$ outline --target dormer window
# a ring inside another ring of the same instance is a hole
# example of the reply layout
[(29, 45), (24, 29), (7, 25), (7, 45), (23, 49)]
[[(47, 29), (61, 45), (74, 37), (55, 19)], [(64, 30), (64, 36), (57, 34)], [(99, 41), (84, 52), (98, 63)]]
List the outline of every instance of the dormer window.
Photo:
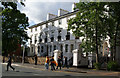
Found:
[(58, 22), (60, 26), (62, 23), (62, 19), (59, 19)]
[(48, 22), (46, 25), (46, 28), (48, 28)]
[(42, 28), (42, 26), (40, 26), (40, 31)]
[(32, 31), (34, 29), (31, 29), (31, 33)]
[(69, 20), (67, 16), (66, 20), (67, 24)]

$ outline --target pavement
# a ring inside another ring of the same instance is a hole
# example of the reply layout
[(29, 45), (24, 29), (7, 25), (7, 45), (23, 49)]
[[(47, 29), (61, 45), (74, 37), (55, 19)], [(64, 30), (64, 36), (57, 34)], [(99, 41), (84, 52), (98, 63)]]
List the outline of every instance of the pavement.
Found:
[[(100, 76), (116, 76), (120, 78), (120, 72), (118, 71), (112, 71), (100, 70), (90, 69), (84, 68), (80, 68), (70, 67), (69, 69), (65, 68), (60, 69), (62, 70), (58, 69), (56, 71), (52, 71), (53, 72), (59, 72), (72, 73), (76, 73), (80, 74), (81, 73), (89, 75), (93, 75), (97, 76), (95, 75)], [(23, 63), (14, 63), (11, 65), (21, 67), (25, 68), (23, 67), (27, 68), (38, 69), (43, 71), (46, 70), (44, 65), (36, 65), (27, 63), (21, 64)], [(7, 63), (2, 63), (3, 65), (7, 65)], [(49, 68), (48, 72), (49, 71), (51, 71)], [(50, 68), (50, 65), (49, 67)]]

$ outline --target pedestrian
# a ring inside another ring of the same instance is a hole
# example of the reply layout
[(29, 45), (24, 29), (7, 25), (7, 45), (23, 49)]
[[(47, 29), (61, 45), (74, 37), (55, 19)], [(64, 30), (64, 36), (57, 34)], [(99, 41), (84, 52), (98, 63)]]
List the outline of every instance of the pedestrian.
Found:
[(49, 69), (49, 58), (50, 57), (46, 56), (45, 67), (47, 69)]
[(35, 55), (35, 65), (37, 65), (37, 55)]
[(9, 53), (8, 55), (8, 60), (7, 63), (8, 61), (7, 68), (7, 72), (9, 69), (10, 66), (14, 71), (16, 69), (11, 66), (12, 61), (12, 57), (11, 57)]
[(54, 57), (52, 57), (50, 61), (51, 63), (51, 69), (52, 71), (55, 70), (55, 64)]
[(59, 66), (61, 71), (62, 60), (60, 56), (59, 56), (57, 61), (58, 63), (58, 65), (56, 69), (58, 69)]
[(65, 55), (64, 58), (63, 67), (65, 67), (69, 68), (67, 58)]

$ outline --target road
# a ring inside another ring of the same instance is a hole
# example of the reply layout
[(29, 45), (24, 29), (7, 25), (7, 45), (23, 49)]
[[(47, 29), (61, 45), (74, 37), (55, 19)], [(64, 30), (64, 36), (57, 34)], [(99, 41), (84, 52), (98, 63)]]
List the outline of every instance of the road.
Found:
[[(38, 67), (40, 66), (36, 67), (30, 66), (32, 67), (28, 66), (23, 66), (25, 65), (21, 66), (14, 65), (12, 66), (16, 68), (16, 69), (14, 72), (11, 68), (9, 71), (6, 71), (6, 64), (2, 64), (2, 76), (85, 76), (86, 78), (90, 78), (88, 76), (92, 77), (93, 76), (106, 76), (102, 78), (118, 78), (113, 76), (117, 76), (119, 74), (116, 72), (107, 73), (105, 72), (106, 73), (102, 72), (104, 73), (99, 72), (95, 73), (96, 72), (91, 72), (86, 70), (81, 72), (73, 72), (63, 71), (63, 69), (61, 70), (52, 71), (50, 70), (45, 70), (44, 67)], [(112, 77), (107, 77), (107, 76), (111, 76)], [(71, 69), (67, 69), (65, 70), (69, 70)]]
[[(59, 70), (54, 71), (42, 69), (29, 67), (26, 67), (14, 66), (16, 69), (14, 72), (11, 68), (9, 71), (6, 71), (6, 65), (2, 65), (2, 76), (80, 76), (80, 73), (64, 72)], [(81, 74), (82, 76), (82, 73)]]

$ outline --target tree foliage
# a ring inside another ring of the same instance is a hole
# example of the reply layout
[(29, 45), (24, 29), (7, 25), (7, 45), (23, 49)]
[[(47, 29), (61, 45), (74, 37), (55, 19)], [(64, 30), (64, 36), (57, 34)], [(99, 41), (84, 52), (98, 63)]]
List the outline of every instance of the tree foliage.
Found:
[[(118, 6), (120, 9), (119, 4), (120, 3), (113, 3), (105, 2), (107, 3), (101, 2), (80, 2), (76, 4), (76, 8), (80, 10), (79, 11), (76, 16), (76, 17), (70, 19), (68, 23), (68, 30), (72, 30), (74, 35), (76, 36), (83, 37), (81, 47), (83, 48), (84, 52), (96, 52), (97, 56), (97, 62), (99, 61), (98, 50), (101, 46), (101, 45), (103, 42), (107, 37), (108, 36), (110, 37), (110, 41), (113, 41), (110, 43), (112, 43), (111, 46), (113, 46), (112, 44), (116, 43), (118, 43), (113, 40), (115, 40), (115, 36), (116, 32), (120, 31), (118, 30), (120, 29), (117, 29), (119, 25), (118, 25), (120, 17), (118, 17), (120, 12), (119, 11)], [(118, 33), (116, 34), (118, 35)]]
[(116, 52), (116, 46), (120, 46), (119, 42), (120, 44), (120, 2), (112, 2), (114, 3), (109, 3), (107, 4), (109, 8), (109, 10), (107, 11), (109, 14), (109, 18), (108, 16), (109, 20), (108, 18), (106, 22), (107, 28), (107, 34), (110, 38), (110, 42), (112, 54), (111, 53), (113, 60), (115, 60)]
[(75, 35), (76, 36), (83, 37), (83, 38), (82, 42), (81, 47), (84, 48), (84, 52), (96, 52), (96, 53), (98, 57), (98, 45), (100, 48), (103, 39), (106, 38), (106, 37), (105, 33), (102, 33), (106, 31), (106, 30), (103, 24), (106, 22), (104, 22), (105, 16), (105, 12), (104, 14), (105, 7), (104, 9), (105, 3), (101, 3), (97, 2), (99, 3), (94, 2), (84, 3), (85, 2), (80, 3), (82, 2), (76, 4), (76, 5), (79, 10), (79, 11), (76, 16), (75, 18), (70, 19), (68, 24), (69, 26), (68, 25), (68, 30), (71, 29), (72, 29), (72, 30)]
[(2, 15), (2, 49), (4, 53), (13, 52), (18, 48), (18, 44), (21, 44), (23, 39), (26, 40), (28, 39), (27, 33), (25, 31), (27, 26), (29, 26), (28, 19), (25, 14), (20, 12), (17, 8), (17, 3), (9, 2), (2, 2), (3, 7), (1, 8), (3, 8)]

